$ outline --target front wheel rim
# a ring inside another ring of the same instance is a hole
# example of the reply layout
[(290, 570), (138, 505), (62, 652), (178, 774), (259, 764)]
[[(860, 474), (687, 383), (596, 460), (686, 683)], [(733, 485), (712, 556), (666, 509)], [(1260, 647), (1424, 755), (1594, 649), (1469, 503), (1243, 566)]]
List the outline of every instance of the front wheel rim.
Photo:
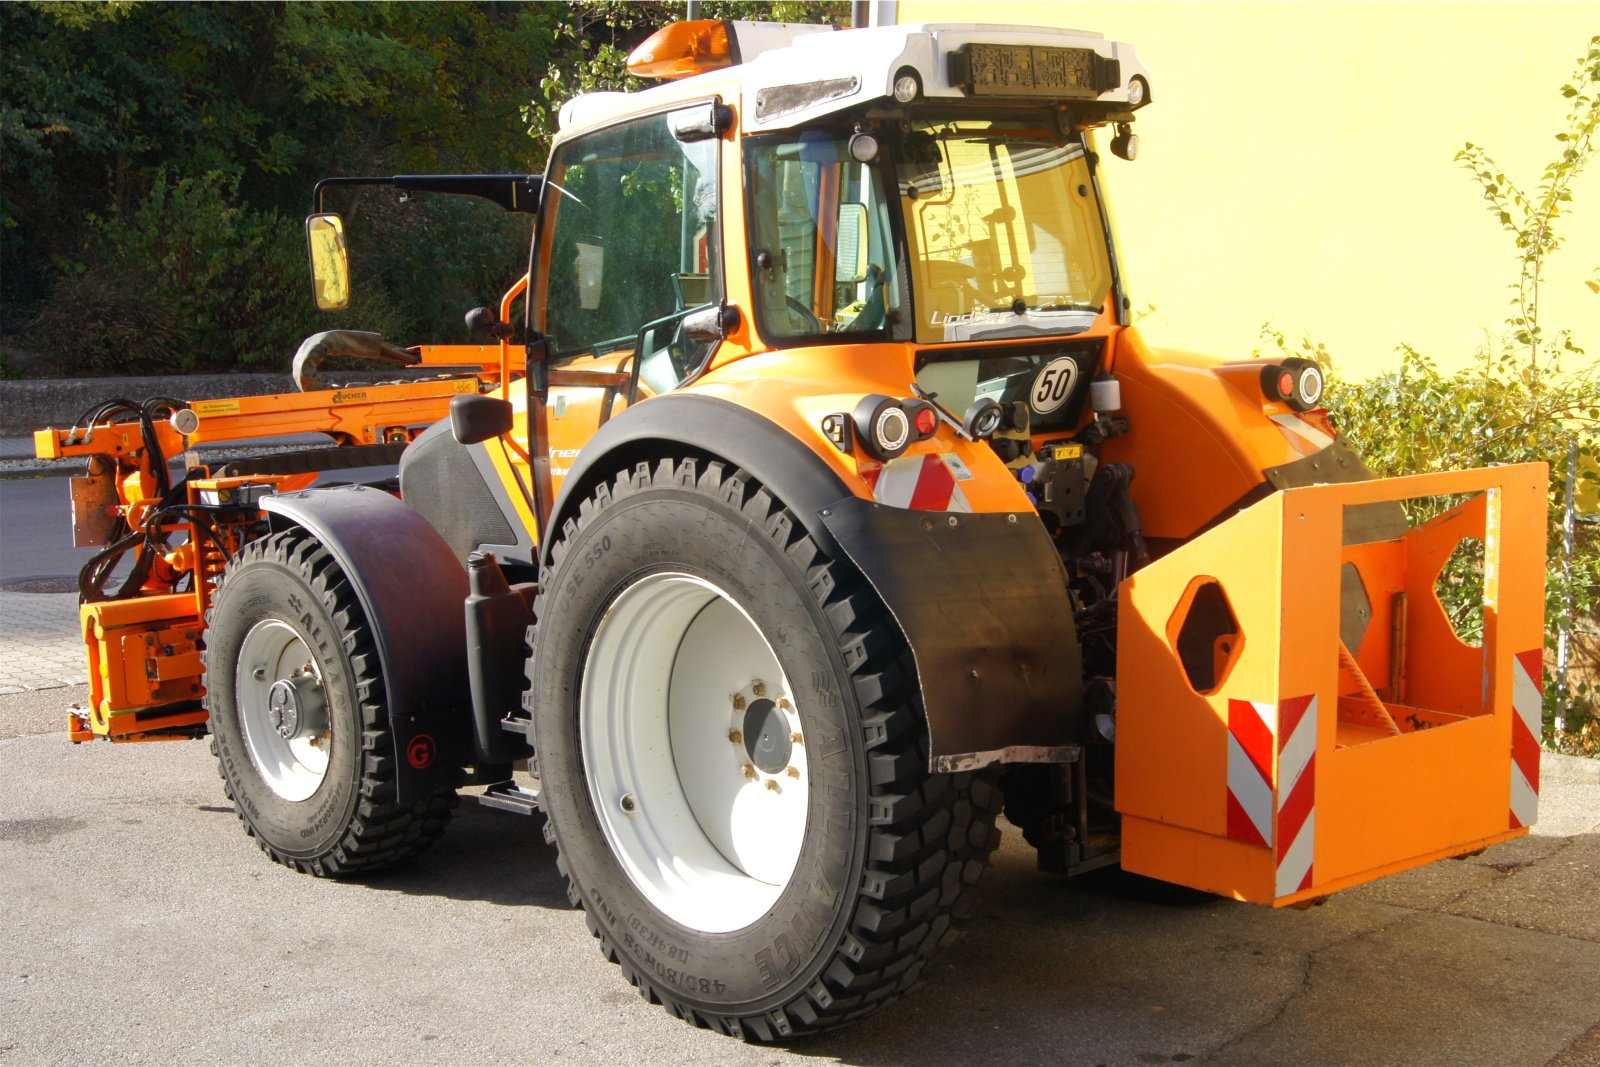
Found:
[(627, 587), (612, 603), (598, 625), (586, 659), (579, 709), (580, 740), (591, 800), (613, 854), (636, 888), (661, 912), (682, 925), (710, 934), (745, 928), (768, 912), (788, 886), (803, 848), (809, 800), (809, 773), (800, 714), (789, 684), (767, 639), (742, 607), (723, 589), (701, 578), (676, 572), (652, 574)]
[(320, 670), (301, 634), (282, 620), (270, 619), (255, 623), (241, 643), (235, 679), (238, 714), (246, 750), (259, 775), (274, 794), (290, 802), (304, 801), (317, 792), (327, 775), (332, 740), (326, 694)]

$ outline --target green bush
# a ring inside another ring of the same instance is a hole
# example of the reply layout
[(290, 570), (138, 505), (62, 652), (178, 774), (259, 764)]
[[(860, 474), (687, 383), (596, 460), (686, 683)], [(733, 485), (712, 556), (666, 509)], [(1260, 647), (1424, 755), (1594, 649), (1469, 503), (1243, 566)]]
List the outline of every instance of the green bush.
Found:
[(298, 225), (273, 211), (256, 211), (238, 201), (238, 177), (214, 170), (202, 176), (172, 179), (161, 169), (150, 190), (129, 212), (87, 213), (82, 224), (87, 237), (81, 259), (57, 259), (59, 280), (28, 332), (36, 343), (62, 342), (61, 324), (78, 321), (82, 347), (65, 358), (76, 366), (105, 371), (156, 370), (204, 371), (252, 368), (284, 362), (307, 332), (310, 319), (305, 265)]

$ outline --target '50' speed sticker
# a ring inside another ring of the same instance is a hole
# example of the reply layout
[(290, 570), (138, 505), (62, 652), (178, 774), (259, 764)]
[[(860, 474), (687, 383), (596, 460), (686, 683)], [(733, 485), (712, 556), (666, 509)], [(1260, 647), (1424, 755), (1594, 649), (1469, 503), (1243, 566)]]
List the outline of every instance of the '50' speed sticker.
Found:
[(1079, 373), (1077, 363), (1070, 357), (1059, 357), (1046, 364), (1036, 376), (1030, 390), (1030, 405), (1034, 413), (1041, 415), (1051, 414), (1061, 407), (1072, 394)]

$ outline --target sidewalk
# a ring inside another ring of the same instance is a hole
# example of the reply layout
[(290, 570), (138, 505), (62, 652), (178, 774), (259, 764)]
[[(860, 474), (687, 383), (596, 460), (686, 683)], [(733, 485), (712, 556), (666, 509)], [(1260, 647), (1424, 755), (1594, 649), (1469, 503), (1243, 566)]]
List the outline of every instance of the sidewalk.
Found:
[(78, 629), (77, 593), (39, 594), (0, 591), (0, 695), (80, 684), (87, 682), (85, 651)]

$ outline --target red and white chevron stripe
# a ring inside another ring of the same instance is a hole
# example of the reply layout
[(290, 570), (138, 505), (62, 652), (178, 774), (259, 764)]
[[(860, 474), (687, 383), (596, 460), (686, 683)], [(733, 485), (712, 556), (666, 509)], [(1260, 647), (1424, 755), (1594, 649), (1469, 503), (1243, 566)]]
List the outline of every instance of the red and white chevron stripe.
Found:
[(972, 509), (958, 483), (958, 474), (971, 478), (964, 465), (952, 454), (947, 461), (939, 455), (929, 453), (897, 457), (878, 470), (863, 472), (862, 477), (874, 491), (874, 500), (887, 506), (913, 510), (962, 512), (970, 513)]
[(1317, 697), (1313, 695), (1285, 700), (1279, 706), (1277, 801), (1276, 895), (1281, 897), (1309, 888), (1313, 881), (1315, 814), (1315, 764), (1317, 733)]
[(1532, 825), (1537, 816), (1542, 719), (1542, 650), (1535, 649), (1514, 655), (1513, 676), (1513, 710), (1510, 779), (1510, 804), (1509, 827), (1515, 829)]
[(1230, 698), (1228, 707), (1227, 806), (1227, 837), (1260, 847), (1270, 847), (1273, 839), (1273, 783), (1272, 766), (1276, 712), (1272, 704)]
[(1314, 882), (1313, 867), (1315, 831), (1315, 761), (1317, 737), (1317, 698), (1313, 695), (1287, 699), (1278, 705), (1230, 698), (1228, 709), (1228, 752), (1227, 837), (1275, 851), (1275, 895), (1282, 897), (1310, 887)]
[(1297, 414), (1288, 413), (1269, 416), (1282, 432), (1292, 448), (1302, 456), (1309, 456), (1317, 453), (1334, 443), (1334, 439), (1317, 426)]

